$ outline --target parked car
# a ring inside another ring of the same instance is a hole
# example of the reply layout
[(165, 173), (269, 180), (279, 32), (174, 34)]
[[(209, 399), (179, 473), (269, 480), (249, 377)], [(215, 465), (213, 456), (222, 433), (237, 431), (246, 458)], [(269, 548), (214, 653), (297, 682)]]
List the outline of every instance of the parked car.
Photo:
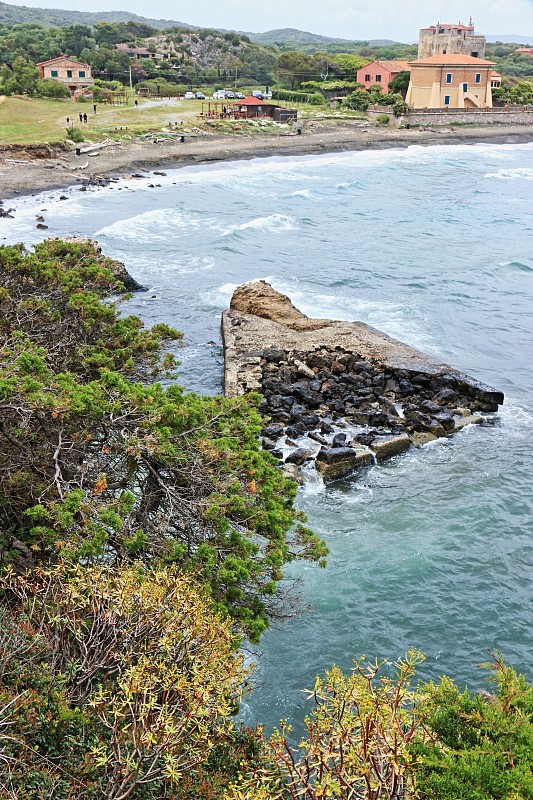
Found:
[(217, 90), (219, 91), (215, 91), (212, 95), (212, 99), (218, 100), (222, 100), (225, 99), (226, 95), (224, 90)]
[(187, 91), (184, 95), (184, 99), (186, 100), (190, 100), (195, 99), (195, 94), (191, 91)]
[(235, 99), (235, 93), (232, 91), (225, 90), (225, 95), (226, 99)]
[(257, 99), (262, 100), (264, 99), (264, 96), (262, 92), (257, 90), (253, 90), (255, 91), (252, 91), (251, 95)]
[(199, 91), (195, 93), (195, 95), (196, 99), (203, 100), (207, 99), (206, 98), (205, 94), (203, 92)]
[(241, 92), (235, 92), (235, 98), (238, 99), (244, 99), (245, 97), (245, 95)]

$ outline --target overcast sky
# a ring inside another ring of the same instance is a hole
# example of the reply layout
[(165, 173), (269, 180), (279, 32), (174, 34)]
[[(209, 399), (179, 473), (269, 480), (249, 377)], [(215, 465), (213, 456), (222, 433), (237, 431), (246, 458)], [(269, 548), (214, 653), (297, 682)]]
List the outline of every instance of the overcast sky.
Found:
[(196, 0), (192, 3), (177, 3), (171, 0), (94, 0), (90, 3), (85, 0), (20, 0), (20, 4), (35, 7), (74, 9), (88, 11), (109, 10), (127, 10), (146, 17), (171, 19), (200, 26), (259, 32), (277, 28), (293, 27), (328, 36), (350, 39), (386, 38), (404, 42), (418, 40), (418, 29), (440, 21), (449, 23), (468, 22), (471, 15), (479, 34), (518, 34), (533, 37), (533, 0), (425, 0), (325, 0), (266, 0), (251, 2), (247, 0)]

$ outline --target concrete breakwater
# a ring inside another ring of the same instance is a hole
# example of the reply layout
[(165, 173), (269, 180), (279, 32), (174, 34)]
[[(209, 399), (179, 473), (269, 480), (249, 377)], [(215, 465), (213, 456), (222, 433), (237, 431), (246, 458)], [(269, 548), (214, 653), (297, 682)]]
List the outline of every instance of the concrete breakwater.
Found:
[(480, 424), (483, 420), (477, 412), (495, 412), (504, 400), (502, 393), (439, 361), (363, 323), (313, 319), (307, 317), (295, 308), (289, 299), (263, 281), (253, 281), (237, 288), (222, 319), (224, 354), (224, 386), (227, 397), (254, 391), (264, 394), (261, 410), (264, 415), (263, 446), (279, 458), (287, 475), (300, 479), (308, 466), (313, 464), (326, 481), (344, 477), (357, 469), (454, 433), (469, 424)]

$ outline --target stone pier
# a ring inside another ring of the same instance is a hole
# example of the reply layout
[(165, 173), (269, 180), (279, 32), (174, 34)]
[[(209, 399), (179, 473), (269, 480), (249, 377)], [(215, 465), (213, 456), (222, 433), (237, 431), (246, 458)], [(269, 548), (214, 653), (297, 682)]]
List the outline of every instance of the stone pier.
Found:
[(363, 323), (308, 318), (294, 307), (289, 298), (279, 293), (264, 281), (253, 281), (236, 289), (227, 312), (221, 317), (224, 352), (224, 390), (228, 397), (254, 391), (264, 395), (261, 410), (264, 415), (263, 446), (279, 458), (287, 474), (298, 479), (312, 463), (326, 481), (341, 478), (360, 468), (453, 433), (468, 425), (483, 422), (478, 412), (495, 412), (505, 399), (501, 392)]

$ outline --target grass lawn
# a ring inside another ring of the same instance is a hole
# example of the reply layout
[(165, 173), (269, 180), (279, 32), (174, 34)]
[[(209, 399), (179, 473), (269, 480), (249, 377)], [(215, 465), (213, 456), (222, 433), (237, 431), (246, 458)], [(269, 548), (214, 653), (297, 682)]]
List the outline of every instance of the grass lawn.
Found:
[[(196, 122), (196, 115), (201, 110), (198, 101), (176, 101), (170, 104), (166, 101), (158, 101), (138, 99), (139, 105), (136, 109), (132, 97), (128, 106), (109, 106), (97, 103), (97, 114), (93, 112), (92, 102), (79, 103), (68, 100), (37, 99), (24, 96), (12, 96), (0, 99), (0, 144), (40, 144), (46, 142), (50, 143), (66, 140), (67, 116), (83, 131), (86, 138), (95, 141), (109, 137), (116, 137), (130, 132), (140, 133), (163, 129), (168, 123), (183, 120), (187, 125)], [(78, 114), (87, 112), (88, 124), (79, 123)]]

